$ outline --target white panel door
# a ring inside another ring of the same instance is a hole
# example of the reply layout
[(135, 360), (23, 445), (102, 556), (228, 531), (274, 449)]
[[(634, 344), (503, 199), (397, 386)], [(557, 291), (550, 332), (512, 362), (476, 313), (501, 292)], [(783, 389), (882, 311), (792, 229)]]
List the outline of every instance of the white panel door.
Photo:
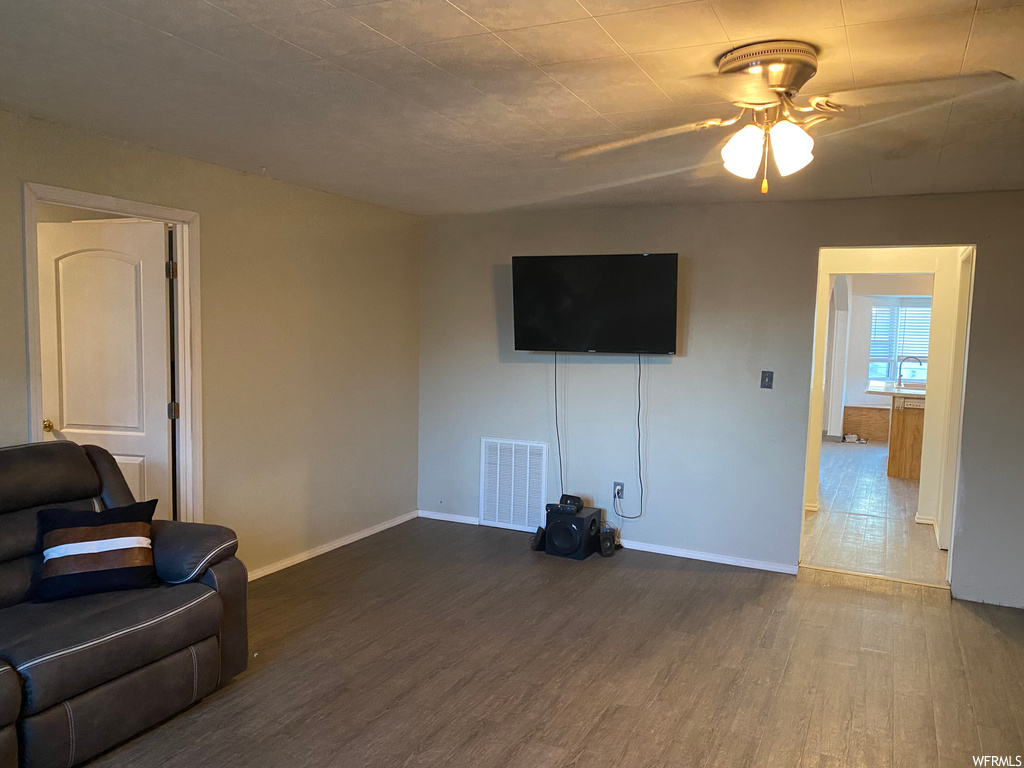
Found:
[(45, 440), (64, 439), (104, 447), (115, 457), (136, 500), (159, 499), (155, 517), (167, 519), (171, 516), (170, 422), (166, 411), (170, 396), (168, 294), (165, 266), (167, 258), (167, 230), (163, 222), (105, 220), (68, 223), (38, 224), (38, 254), (43, 419), (48, 420)]

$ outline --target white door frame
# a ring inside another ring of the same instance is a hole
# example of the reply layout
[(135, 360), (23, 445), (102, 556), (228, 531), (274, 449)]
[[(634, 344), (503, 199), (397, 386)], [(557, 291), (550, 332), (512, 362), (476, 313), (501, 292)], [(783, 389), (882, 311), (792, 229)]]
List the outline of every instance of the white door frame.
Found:
[(172, 284), (176, 323), (176, 389), (179, 411), (176, 466), (177, 474), (178, 520), (190, 522), (203, 522), (203, 455), (202, 446), (200, 285), (199, 217), (197, 213), (29, 182), (23, 183), (23, 209), (27, 354), (29, 376), (28, 399), (29, 424), (28, 441), (42, 442), (42, 388), (38, 270), (37, 203), (48, 203), (164, 222), (173, 226), (178, 278)]
[[(804, 508), (811, 511), (815, 510), (820, 461), (824, 358), (824, 336), (827, 317), (831, 277), (838, 274), (907, 273), (936, 274), (937, 264), (932, 254), (941, 249), (947, 253), (956, 249), (957, 268), (963, 268), (970, 283), (964, 295), (958, 296), (952, 354), (953, 370), (948, 372), (942, 384), (944, 411), (937, 443), (940, 450), (936, 482), (932, 483), (936, 492), (936, 519), (917, 516), (917, 522), (933, 523), (937, 546), (941, 546), (940, 528), (944, 528), (949, 534), (947, 580), (952, 571), (953, 530), (959, 506), (958, 491), (960, 468), (960, 426), (962, 422), (971, 307), (973, 296), (973, 278), (976, 259), (976, 245), (929, 245), (925, 246), (898, 246), (830, 247), (820, 249), (815, 320), (815, 329), (804, 487)], [(804, 517), (801, 515), (801, 543)], [(898, 254), (898, 260), (890, 259)]]

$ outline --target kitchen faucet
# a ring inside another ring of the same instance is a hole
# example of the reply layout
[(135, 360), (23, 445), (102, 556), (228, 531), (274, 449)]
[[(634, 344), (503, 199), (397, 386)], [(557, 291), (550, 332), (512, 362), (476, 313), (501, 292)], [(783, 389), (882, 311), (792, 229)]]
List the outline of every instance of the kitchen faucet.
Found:
[(916, 361), (919, 365), (923, 365), (923, 361), (916, 357), (912, 356), (908, 356), (903, 358), (899, 363), (898, 370), (898, 377), (896, 385), (898, 387), (902, 386), (902, 365), (908, 360), (912, 360)]

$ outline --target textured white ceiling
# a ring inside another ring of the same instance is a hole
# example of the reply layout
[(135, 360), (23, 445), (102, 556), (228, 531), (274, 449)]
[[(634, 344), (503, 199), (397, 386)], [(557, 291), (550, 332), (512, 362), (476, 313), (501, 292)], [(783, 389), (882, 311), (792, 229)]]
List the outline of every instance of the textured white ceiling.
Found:
[[(730, 131), (703, 131), (567, 165), (554, 156), (563, 150), (735, 111), (700, 74), (714, 73), (716, 56), (741, 43), (784, 37), (805, 40), (821, 48), (819, 73), (804, 90), (808, 94), (927, 77), (996, 70), (1024, 80), (1024, 4), (1003, 0), (705, 0), (666, 4), (664, 0), (62, 0), (0, 0), (0, 107), (243, 170), (420, 213), (471, 212), (520, 207), (759, 199), (757, 183), (734, 178), (722, 169), (716, 153)], [(771, 199), (810, 199), (1024, 188), (1024, 86), (1010, 80), (1004, 88), (933, 104), (933, 93), (899, 105), (859, 109), (814, 130), (816, 159), (805, 171), (771, 183)]]

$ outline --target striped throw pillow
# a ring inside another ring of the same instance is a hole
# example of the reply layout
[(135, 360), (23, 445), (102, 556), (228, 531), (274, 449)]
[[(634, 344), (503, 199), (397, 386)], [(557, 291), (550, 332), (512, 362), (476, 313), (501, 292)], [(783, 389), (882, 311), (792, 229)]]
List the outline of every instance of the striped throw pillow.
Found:
[(148, 587), (157, 584), (151, 542), (151, 524), (157, 501), (152, 500), (100, 512), (45, 509), (38, 513), (44, 560), (41, 577), (37, 586), (37, 596), (44, 600), (55, 600), (101, 592)]

